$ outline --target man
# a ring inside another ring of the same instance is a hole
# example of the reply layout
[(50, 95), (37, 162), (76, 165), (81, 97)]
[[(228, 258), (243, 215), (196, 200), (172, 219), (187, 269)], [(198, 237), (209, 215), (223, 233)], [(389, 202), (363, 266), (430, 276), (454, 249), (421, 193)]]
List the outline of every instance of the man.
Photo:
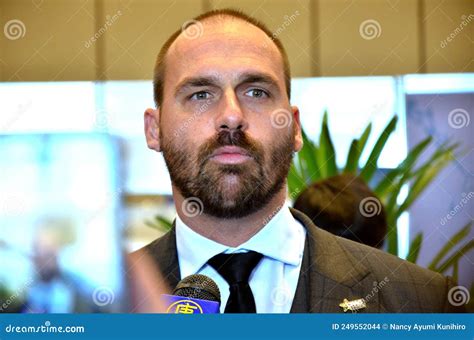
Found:
[[(387, 222), (384, 208), (375, 194), (361, 178), (348, 174), (342, 174), (327, 178), (312, 184), (303, 191), (296, 199), (293, 207), (311, 218), (315, 225), (336, 235), (373, 247), (380, 248), (383, 244), (387, 231)], [(372, 206), (374, 211), (366, 211)]]
[(266, 27), (242, 13), (230, 10), (219, 10), (198, 16), (190, 25), (172, 35), (160, 51), (155, 68), (154, 93), (157, 108), (145, 110), (145, 131), (148, 147), (163, 154), (171, 177), (177, 216), (171, 231), (136, 253), (135, 260), (146, 254), (151, 256), (172, 289), (181, 278), (197, 273), (209, 276), (218, 284), (221, 292), (221, 312), (234, 313), (342, 312), (350, 310), (362, 312), (440, 312), (453, 310), (446, 299), (452, 283), (446, 278), (382, 252), (332, 235), (316, 227), (307, 216), (285, 206), (286, 178), (293, 154), (301, 149), (302, 143), (298, 108), (290, 105), (290, 75), (288, 59), (282, 45)]

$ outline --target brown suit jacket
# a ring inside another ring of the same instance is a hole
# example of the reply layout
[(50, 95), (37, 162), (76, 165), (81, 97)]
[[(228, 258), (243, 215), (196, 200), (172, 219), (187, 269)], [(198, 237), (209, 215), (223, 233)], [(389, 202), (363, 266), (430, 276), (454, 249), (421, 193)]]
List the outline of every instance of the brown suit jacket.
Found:
[[(307, 229), (307, 234), (300, 274), (290, 313), (335, 313), (344, 311), (339, 305), (345, 298), (349, 301), (362, 298), (366, 300), (367, 307), (357, 312), (382, 313), (462, 312), (463, 308), (455, 308), (447, 300), (448, 291), (453, 287), (453, 282), (440, 274), (430, 271), (374, 248), (335, 236), (315, 226), (307, 216), (295, 209), (291, 209), (292, 214)], [(181, 279), (177, 251), (174, 224), (172, 229), (163, 236), (136, 252), (133, 257), (139, 260), (141, 252), (147, 252), (160, 270), (170, 287), (175, 287)]]

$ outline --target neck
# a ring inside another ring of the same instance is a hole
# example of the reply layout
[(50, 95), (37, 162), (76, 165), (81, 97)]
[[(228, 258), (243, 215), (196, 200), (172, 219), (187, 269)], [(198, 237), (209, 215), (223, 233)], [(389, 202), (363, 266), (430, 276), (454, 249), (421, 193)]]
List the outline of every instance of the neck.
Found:
[(224, 245), (232, 247), (237, 247), (247, 241), (262, 229), (279, 210), (285, 204), (286, 194), (286, 186), (284, 186), (266, 205), (259, 210), (245, 217), (232, 219), (217, 218), (204, 213), (191, 217), (184, 214), (180, 208), (183, 204), (184, 198), (177, 189), (173, 187), (173, 195), (177, 212), (182, 221), (195, 232), (207, 238)]

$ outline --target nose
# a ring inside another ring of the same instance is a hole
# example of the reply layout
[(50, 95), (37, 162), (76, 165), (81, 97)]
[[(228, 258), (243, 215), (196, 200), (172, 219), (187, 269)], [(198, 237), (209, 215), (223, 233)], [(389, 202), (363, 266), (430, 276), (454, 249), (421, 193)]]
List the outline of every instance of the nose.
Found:
[(248, 123), (235, 92), (231, 88), (225, 92), (219, 108), (220, 113), (217, 117), (215, 123), (216, 130), (219, 132), (225, 130), (238, 130), (245, 131), (248, 127)]

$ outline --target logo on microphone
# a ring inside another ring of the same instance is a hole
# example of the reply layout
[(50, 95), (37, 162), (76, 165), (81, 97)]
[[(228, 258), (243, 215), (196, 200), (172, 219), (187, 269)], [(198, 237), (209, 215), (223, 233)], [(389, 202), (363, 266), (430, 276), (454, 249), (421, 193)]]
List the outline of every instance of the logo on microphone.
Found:
[(160, 296), (167, 307), (166, 312), (168, 314), (214, 314), (219, 313), (220, 302), (201, 299), (188, 296), (183, 296), (163, 294)]
[(170, 305), (167, 310), (167, 313), (184, 314), (203, 314), (203, 310), (199, 304), (194, 301), (186, 299), (184, 300), (179, 300)]

